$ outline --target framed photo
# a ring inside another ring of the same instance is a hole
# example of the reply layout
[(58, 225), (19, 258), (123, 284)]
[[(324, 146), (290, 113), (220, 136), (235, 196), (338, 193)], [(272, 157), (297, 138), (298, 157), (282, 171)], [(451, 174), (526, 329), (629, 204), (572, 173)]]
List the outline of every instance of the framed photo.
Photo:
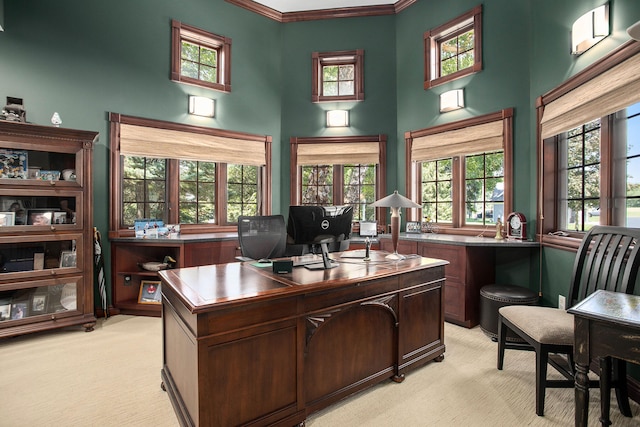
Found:
[(8, 301), (0, 301), (0, 321), (9, 320), (11, 317), (11, 303)]
[(67, 212), (61, 211), (57, 212), (53, 212), (53, 216), (52, 221), (53, 224), (66, 224), (67, 220)]
[(48, 294), (44, 293), (34, 293), (31, 300), (31, 314), (46, 313), (46, 306), (47, 298)]
[(12, 320), (16, 320), (24, 318), (28, 316), (27, 313), (27, 306), (28, 306), (27, 302), (16, 302), (18, 303), (13, 303), (11, 307), (11, 318)]
[(407, 222), (406, 225), (406, 233), (421, 233), (422, 229), (421, 224), (421, 222)]
[(138, 302), (142, 304), (161, 304), (161, 281), (148, 281), (142, 280), (140, 286), (140, 291), (139, 295)]
[(27, 171), (28, 167), (28, 155), (27, 151), (14, 150), (8, 149), (0, 149), (0, 178), (10, 178), (27, 179), (28, 175)]
[(76, 267), (77, 257), (77, 252), (73, 251), (62, 251), (60, 255), (60, 268), (71, 267)]
[(0, 227), (3, 226), (11, 226), (15, 225), (15, 212), (0, 212)]
[(27, 214), (27, 225), (49, 225), (52, 223), (53, 215), (53, 209), (28, 209)]
[(60, 177), (60, 171), (50, 170), (41, 170), (40, 173), (39, 178), (40, 180), (51, 181), (58, 181)]

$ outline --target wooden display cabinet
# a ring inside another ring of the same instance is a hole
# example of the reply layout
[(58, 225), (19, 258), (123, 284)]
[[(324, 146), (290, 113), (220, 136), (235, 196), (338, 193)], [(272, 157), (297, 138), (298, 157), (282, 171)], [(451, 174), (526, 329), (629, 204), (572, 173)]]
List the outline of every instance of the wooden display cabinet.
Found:
[(93, 132), (0, 121), (0, 338), (81, 324), (89, 332), (95, 325), (93, 290), (92, 176), (91, 172), (93, 144), (99, 134)]

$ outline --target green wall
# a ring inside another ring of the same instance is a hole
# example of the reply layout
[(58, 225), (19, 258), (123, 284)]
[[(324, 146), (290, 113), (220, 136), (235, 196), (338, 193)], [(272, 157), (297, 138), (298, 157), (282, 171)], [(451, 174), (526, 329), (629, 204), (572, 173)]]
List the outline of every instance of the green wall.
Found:
[[(389, 147), (396, 147), (396, 97), (395, 50), (395, 16), (325, 20), (283, 24), (282, 66), (283, 74), (282, 109), (282, 147), (289, 147), (290, 137), (387, 134)], [(343, 103), (332, 102), (322, 103), (311, 103), (312, 53), (349, 50), (364, 49), (364, 101)], [(350, 113), (350, 128), (330, 129), (325, 127), (325, 111), (331, 109), (348, 109)], [(288, 148), (281, 153), (283, 167), (281, 171), (282, 185), (281, 213), (288, 212), (290, 183), (289, 153)], [(391, 171), (390, 176), (395, 174), (395, 158), (389, 156), (387, 161)], [(395, 182), (388, 179), (388, 190), (393, 189)]]
[[(0, 33), (0, 104), (7, 95), (24, 98), (28, 121), (47, 126), (55, 110), (62, 116), (63, 126), (101, 132), (94, 152), (95, 224), (106, 236), (108, 225), (108, 112), (269, 135), (273, 136), (273, 212), (286, 213), (289, 200), (289, 140), (291, 136), (372, 135), (381, 133), (388, 135), (388, 191), (404, 189), (404, 132), (514, 107), (514, 159), (515, 169), (514, 208), (525, 213), (529, 221), (529, 236), (534, 236), (536, 211), (536, 168), (535, 99), (628, 40), (625, 29), (640, 18), (639, 0), (611, 0), (612, 35), (578, 58), (569, 54), (570, 25), (582, 13), (605, 2), (601, 0), (420, 0), (397, 15), (312, 21), (281, 24), (221, 0), (98, 2), (71, 0), (27, 2), (0, 0), (5, 31)], [(473, 8), (483, 2), (483, 71), (429, 90), (423, 90), (423, 33)], [(169, 81), (171, 18), (232, 38), (232, 93), (222, 93)], [(345, 104), (311, 104), (311, 52), (365, 49), (365, 101)], [(541, 256), (498, 251), (497, 282), (524, 284), (535, 290), (541, 287), (545, 304), (556, 305), (558, 294), (566, 294), (574, 255), (564, 250), (544, 249)], [(186, 115), (187, 94), (211, 96), (217, 100), (217, 117), (211, 120)], [(465, 110), (439, 114), (439, 94), (453, 88), (465, 88)], [(338, 107), (351, 109), (351, 127), (345, 130), (324, 128), (324, 110)]]

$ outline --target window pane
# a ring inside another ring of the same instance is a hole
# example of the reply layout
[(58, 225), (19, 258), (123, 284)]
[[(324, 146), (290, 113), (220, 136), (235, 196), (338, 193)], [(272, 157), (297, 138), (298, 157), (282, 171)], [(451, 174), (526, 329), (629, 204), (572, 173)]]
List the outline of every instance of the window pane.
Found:
[(440, 50), (441, 48), (441, 56), (442, 60), (453, 58), (457, 55), (457, 48), (458, 50), (457, 42), (457, 38), (452, 38), (441, 43)]
[(452, 163), (452, 158), (421, 163), (422, 173), (422, 187), (423, 217), (436, 222), (450, 222), (452, 219), (452, 183), (451, 179), (452, 175), (451, 167)]
[(343, 81), (346, 80), (354, 80), (354, 65), (348, 64), (350, 65), (343, 65), (339, 66), (339, 80)]
[(473, 29), (460, 35), (442, 41), (439, 46), (440, 52), (440, 77), (448, 75), (464, 69), (473, 66), (474, 62), (474, 31)]
[(211, 82), (212, 83), (216, 83), (217, 81), (217, 72), (216, 68), (211, 67), (203, 65), (201, 65), (200, 70), (199, 79), (203, 81)]
[(354, 210), (353, 221), (368, 220), (375, 220), (375, 210), (373, 207), (369, 208), (369, 205), (375, 202), (375, 171), (376, 165), (345, 165), (343, 169), (343, 176), (344, 188), (343, 190), (344, 198), (342, 203), (353, 206)]
[(186, 41), (182, 41), (181, 46), (182, 44), (181, 58), (190, 61), (194, 62), (198, 62), (199, 56), (199, 46), (195, 44), (190, 43)]
[(323, 82), (334, 81), (338, 81), (338, 66), (324, 66), (323, 69)]
[(198, 77), (198, 64), (194, 62), (183, 60), (181, 62), (181, 75), (185, 76), (186, 77), (197, 79)]
[(484, 224), (495, 223), (498, 218), (504, 219), (504, 152), (495, 152), (465, 157), (466, 207), (466, 223)]
[(354, 85), (353, 81), (349, 81), (345, 82), (340, 82), (339, 85), (339, 95), (343, 96), (346, 95), (353, 95), (354, 93)]
[(236, 223), (239, 215), (255, 215), (259, 212), (258, 181), (257, 183), (258, 171), (258, 166), (232, 165), (228, 165), (227, 170), (227, 191), (228, 195), (227, 202), (227, 222), (232, 223)]
[(212, 67), (216, 67), (217, 63), (217, 52), (214, 50), (204, 47), (201, 48), (200, 57), (200, 63), (204, 65), (207, 65)]
[(464, 52), (472, 50), (474, 47), (474, 30), (471, 30), (467, 32), (463, 34), (462, 34), (458, 37), (459, 49), (460, 52)]
[(600, 201), (600, 120), (595, 120), (586, 124), (570, 130), (567, 134), (568, 138), (560, 141), (558, 147), (560, 163), (557, 168), (559, 175), (559, 226), (561, 230), (586, 231), (595, 225), (600, 223), (600, 213), (599, 209)]
[(337, 96), (338, 94), (338, 83), (336, 82), (324, 82), (323, 85), (323, 95), (326, 96)]
[(215, 204), (215, 178), (216, 164), (212, 162), (202, 162), (182, 160), (179, 163), (179, 202), (180, 222), (196, 224), (199, 223), (211, 223), (214, 218), (213, 211)]

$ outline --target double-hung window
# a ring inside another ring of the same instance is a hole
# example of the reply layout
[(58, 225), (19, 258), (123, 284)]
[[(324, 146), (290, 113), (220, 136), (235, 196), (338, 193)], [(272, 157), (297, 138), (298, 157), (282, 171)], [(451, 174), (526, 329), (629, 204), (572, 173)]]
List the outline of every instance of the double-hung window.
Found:
[(354, 207), (354, 221), (366, 220), (375, 221), (377, 217), (375, 208), (370, 205), (385, 194), (384, 178), (386, 169), (386, 135), (371, 136), (329, 137), (303, 138), (295, 137), (291, 139), (291, 205), (349, 205)]
[(560, 247), (575, 247), (580, 240), (560, 238), (554, 235), (562, 233), (578, 238), (595, 225), (608, 225), (640, 227), (640, 76), (637, 72), (640, 66), (640, 49), (635, 42), (625, 45), (548, 93), (538, 99), (539, 136), (538, 149), (539, 213), (540, 239), (548, 245)]
[(512, 205), (512, 129), (513, 109), (507, 109), (499, 112), (425, 129), (409, 132), (405, 135), (407, 172), (406, 183), (408, 196), (422, 206), (421, 218), (415, 210), (408, 211), (408, 220), (425, 220), (437, 223), (441, 229), (458, 233), (478, 234), (478, 228), (494, 224), (510, 212)]
[(125, 235), (136, 219), (159, 219), (166, 223), (181, 224), (181, 230), (196, 232), (212, 231), (236, 224), (239, 215), (266, 215), (271, 213), (270, 193), (271, 177), (271, 137), (130, 117), (111, 113), (111, 204), (110, 229), (119, 235)]

